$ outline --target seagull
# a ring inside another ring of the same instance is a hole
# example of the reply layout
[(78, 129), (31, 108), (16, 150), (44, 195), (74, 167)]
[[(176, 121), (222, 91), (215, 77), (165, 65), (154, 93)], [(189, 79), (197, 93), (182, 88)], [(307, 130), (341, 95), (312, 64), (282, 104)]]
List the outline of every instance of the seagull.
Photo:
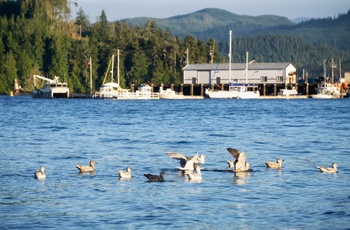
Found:
[(265, 163), (268, 168), (281, 169), (282, 167), (282, 162), (285, 161), (281, 158), (279, 158), (275, 161), (277, 162), (271, 162), (265, 161)]
[(179, 153), (173, 152), (167, 152), (166, 154), (171, 158), (179, 160), (180, 164), (180, 167), (177, 169), (180, 169), (182, 171), (193, 171), (194, 169), (193, 163), (199, 163), (204, 164), (205, 162), (206, 156), (202, 155), (199, 158), (198, 152), (192, 157), (185, 156)]
[(97, 164), (95, 161), (91, 160), (89, 163), (90, 166), (76, 165), (76, 168), (78, 168), (80, 172), (80, 173), (89, 172), (94, 172), (94, 165)]
[(246, 162), (244, 166), (238, 169), (232, 171), (235, 172), (237, 173), (238, 172), (246, 172), (250, 171), (250, 165), (252, 165), (248, 162)]
[(164, 176), (166, 173), (162, 171), (159, 176), (157, 175), (148, 174), (144, 174), (144, 176), (148, 178), (149, 182), (164, 182)]
[(330, 168), (323, 167), (317, 166), (317, 167), (321, 172), (328, 173), (337, 173), (337, 166), (339, 166), (338, 164), (334, 162), (333, 164), (332, 162), (332, 167)]
[(34, 178), (40, 180), (42, 180), (46, 178), (46, 176), (44, 170), (44, 166), (42, 166), (41, 165), (40, 170), (36, 170), (35, 175), (34, 173)]
[(228, 165), (229, 163), (229, 168), (230, 168), (234, 167), (236, 172), (242, 171), (246, 171), (249, 170), (249, 164), (247, 169), (247, 165), (245, 162), (246, 158), (246, 154), (243, 152), (242, 152), (239, 150), (231, 148), (227, 148), (228, 152), (236, 159), (233, 163), (232, 161), (227, 161)]
[(186, 173), (187, 176), (190, 181), (197, 180), (201, 180), (202, 178), (201, 173), (201, 169), (200, 165), (196, 163), (195, 165), (196, 173), (192, 172), (193, 173)]
[(119, 177), (122, 179), (129, 179), (131, 178), (131, 174), (132, 170), (130, 167), (127, 167), (125, 171), (121, 170), (118, 172)]

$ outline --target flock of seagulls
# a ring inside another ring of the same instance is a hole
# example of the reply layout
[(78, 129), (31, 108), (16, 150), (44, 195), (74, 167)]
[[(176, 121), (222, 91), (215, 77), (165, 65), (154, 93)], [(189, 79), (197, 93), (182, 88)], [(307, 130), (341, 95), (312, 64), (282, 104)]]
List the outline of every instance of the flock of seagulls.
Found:
[[(205, 164), (206, 156), (202, 155), (201, 156), (197, 153), (192, 157), (182, 155), (182, 154), (174, 152), (167, 152), (166, 155), (173, 159), (179, 160), (180, 166), (176, 169), (179, 169), (182, 173), (186, 175), (189, 181), (197, 181), (202, 179), (201, 170), (203, 169), (200, 164)], [(237, 173), (242, 173), (251, 171), (249, 162), (246, 162), (246, 153), (236, 149), (232, 148), (227, 148), (227, 150), (232, 156), (235, 160), (227, 160), (229, 171)], [(91, 160), (88, 166), (84, 165), (76, 165), (76, 167), (80, 173), (94, 172), (95, 168), (95, 164), (98, 164), (93, 160)], [(147, 174), (143, 175), (151, 182), (164, 182), (164, 175), (167, 174), (163, 170), (159, 175)], [(285, 161), (281, 158), (277, 158), (276, 162), (266, 161), (265, 162), (267, 168), (282, 170), (282, 162)], [(325, 167), (317, 166), (317, 170), (318, 169), (323, 173), (336, 173), (338, 172), (337, 168), (338, 164), (334, 162), (330, 168)], [(120, 179), (130, 179), (132, 176), (132, 168), (128, 167), (124, 170), (120, 170), (118, 173)], [(35, 179), (42, 180), (46, 178), (44, 166), (41, 166), (40, 169), (35, 171), (34, 177)]]

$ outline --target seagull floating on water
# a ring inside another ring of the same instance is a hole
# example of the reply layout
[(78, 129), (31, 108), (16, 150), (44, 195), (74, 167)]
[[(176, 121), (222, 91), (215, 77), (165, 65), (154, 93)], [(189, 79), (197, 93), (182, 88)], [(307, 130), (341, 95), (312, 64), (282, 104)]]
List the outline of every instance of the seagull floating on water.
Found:
[(132, 170), (130, 167), (127, 167), (125, 171), (121, 170), (118, 172), (119, 177), (122, 179), (129, 179), (131, 178), (131, 174)]
[(157, 175), (148, 174), (144, 174), (145, 178), (146, 176), (150, 182), (164, 182), (164, 176), (166, 173), (162, 171), (159, 176)]
[(330, 168), (318, 166), (317, 167), (321, 172), (326, 173), (335, 173), (339, 172), (337, 170), (337, 166), (339, 166), (338, 164), (334, 162), (333, 164), (332, 162), (332, 167)]
[(201, 180), (202, 178), (201, 172), (201, 168), (199, 164), (196, 163), (195, 166), (196, 173), (192, 172), (190, 173), (186, 173), (187, 176), (189, 180), (193, 181), (194, 180)]
[(80, 165), (76, 165), (76, 168), (78, 168), (80, 172), (80, 173), (89, 172), (94, 172), (94, 165), (97, 164), (94, 160), (92, 160), (89, 162), (89, 166)]
[(40, 170), (36, 170), (35, 175), (34, 173), (34, 178), (40, 180), (42, 180), (46, 178), (45, 172), (44, 172), (45, 170), (43, 165), (42, 167), (41, 165)]
[(180, 166), (178, 169), (185, 172), (192, 172), (194, 169), (194, 165), (195, 163), (199, 163), (204, 164), (205, 162), (206, 156), (202, 155), (200, 156), (199, 157), (198, 152), (192, 157), (185, 156), (179, 153), (173, 152), (167, 152), (166, 154), (171, 158), (179, 160)]
[(265, 163), (268, 168), (281, 169), (282, 167), (282, 162), (285, 161), (281, 158), (279, 158), (275, 161), (277, 162), (270, 162), (266, 161)]
[(250, 171), (250, 166), (252, 165), (248, 162), (246, 162), (244, 166), (239, 168), (240, 169), (232, 170), (234, 172), (246, 172)]
[(246, 154), (243, 152), (242, 152), (239, 150), (231, 148), (227, 148), (228, 152), (237, 160), (233, 161), (227, 161), (227, 162), (229, 165), (230, 170), (233, 167), (235, 172), (241, 172), (248, 171), (251, 164), (249, 162), (245, 162), (246, 158)]

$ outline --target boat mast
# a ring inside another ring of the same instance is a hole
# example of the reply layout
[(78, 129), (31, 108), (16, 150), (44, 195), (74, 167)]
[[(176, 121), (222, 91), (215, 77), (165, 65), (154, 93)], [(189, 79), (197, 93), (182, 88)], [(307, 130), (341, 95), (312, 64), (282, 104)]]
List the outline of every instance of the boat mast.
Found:
[(231, 29), (229, 33), (230, 37), (229, 50), (229, 85), (231, 81), (231, 70), (232, 54), (232, 33)]
[(246, 53), (246, 67), (245, 72), (246, 70), (246, 85), (248, 85), (248, 62), (249, 54), (247, 50)]
[(112, 55), (112, 64), (111, 77), (111, 82), (113, 82), (113, 78), (114, 64), (114, 55)]
[(89, 66), (90, 64), (90, 95), (92, 95), (92, 60), (90, 55)]
[(119, 55), (120, 53), (118, 48), (117, 52), (118, 50), (117, 55), (117, 81), (118, 87), (119, 89), (120, 79), (120, 75), (119, 64), (120, 66), (119, 59)]

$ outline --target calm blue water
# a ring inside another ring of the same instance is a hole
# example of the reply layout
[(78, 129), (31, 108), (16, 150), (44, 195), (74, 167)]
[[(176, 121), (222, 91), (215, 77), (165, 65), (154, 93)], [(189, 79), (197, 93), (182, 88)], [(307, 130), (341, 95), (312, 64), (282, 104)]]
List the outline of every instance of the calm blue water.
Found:
[[(307, 99), (295, 100), (180, 100), (124, 101), (77, 99), (60, 99), (52, 100), (36, 99), (26, 96), (12, 97), (0, 96), (0, 184), (0, 229), (52, 228), (71, 229), (86, 227), (90, 229), (288, 229), (345, 229), (350, 227), (350, 99), (318, 100)], [(164, 155), (169, 151), (175, 151), (187, 155), (193, 155), (198, 152), (208, 157), (202, 173), (203, 179), (200, 183), (188, 182), (176, 169), (178, 162)], [(246, 152), (253, 171), (246, 175), (238, 175), (222, 171), (227, 169), (227, 160), (233, 160), (232, 156), (225, 150), (229, 146)], [(95, 173), (80, 175), (75, 164), (87, 164), (92, 159), (97, 162)], [(167, 174), (165, 183), (148, 183), (143, 173), (159, 174), (163, 169)], [(317, 170), (316, 165), (330, 166), (333, 161), (340, 165), (338, 174), (322, 174)], [(285, 159), (282, 171), (265, 169), (264, 160), (275, 161), (279, 157)], [(129, 181), (120, 181), (116, 172), (128, 166), (133, 167), (133, 178)], [(41, 165), (45, 166), (47, 179), (43, 181), (34, 180), (33, 174)]]

